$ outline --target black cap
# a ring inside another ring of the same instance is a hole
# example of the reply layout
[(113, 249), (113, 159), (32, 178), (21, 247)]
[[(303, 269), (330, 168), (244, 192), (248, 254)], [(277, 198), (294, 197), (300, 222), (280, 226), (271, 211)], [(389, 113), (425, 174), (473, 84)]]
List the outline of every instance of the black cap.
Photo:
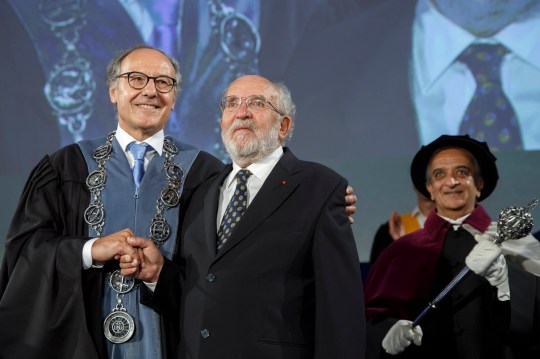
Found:
[(499, 177), (497, 168), (495, 163), (496, 158), (491, 152), (486, 142), (481, 142), (472, 138), (467, 135), (457, 135), (453, 136), (443, 135), (431, 143), (422, 147), (415, 156), (411, 165), (411, 177), (415, 188), (428, 198), (431, 198), (430, 194), (426, 187), (426, 171), (430, 161), (436, 151), (446, 148), (457, 148), (466, 150), (474, 156), (480, 168), (484, 184), (478, 201), (481, 201), (489, 196), (495, 188)]

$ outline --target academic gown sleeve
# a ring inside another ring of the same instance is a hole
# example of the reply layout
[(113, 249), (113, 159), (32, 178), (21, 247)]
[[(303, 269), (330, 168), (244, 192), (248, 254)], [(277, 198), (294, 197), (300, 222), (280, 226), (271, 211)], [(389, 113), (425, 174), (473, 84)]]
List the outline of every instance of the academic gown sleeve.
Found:
[[(99, 299), (101, 295), (101, 277), (95, 270), (82, 271), (82, 247), (88, 239), (86, 225), (83, 218), (84, 210), (89, 202), (89, 194), (85, 186), (85, 179), (88, 173), (86, 165), (78, 146), (71, 145), (49, 157), (43, 158), (31, 173), (25, 186), (8, 232), (4, 257), (0, 274), (0, 358), (98, 358), (104, 356), (101, 348), (102, 335), (89, 333), (99, 326)], [(87, 321), (91, 317), (95, 322)]]

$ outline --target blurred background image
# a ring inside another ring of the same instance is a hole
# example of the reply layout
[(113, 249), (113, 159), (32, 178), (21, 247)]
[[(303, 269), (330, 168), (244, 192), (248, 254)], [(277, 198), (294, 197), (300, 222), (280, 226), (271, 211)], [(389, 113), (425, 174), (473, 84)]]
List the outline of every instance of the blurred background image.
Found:
[(165, 132), (227, 161), (219, 133), (219, 100), (226, 84), (239, 75), (254, 73), (285, 83), (291, 90), (297, 109), (295, 133), (289, 145), (300, 158), (321, 162), (348, 178), (358, 198), (354, 229), (361, 261), (367, 262), (373, 237), (379, 225), (387, 220), (391, 211), (406, 212), (416, 200), (409, 174), (410, 161), (420, 146), (444, 134), (466, 134), (488, 142), (496, 154), (501, 178), (496, 192), (483, 204), (493, 218), (507, 205), (524, 205), (540, 194), (540, 0), (323, 0), (26, 0), (0, 0), (0, 45), (2, 52), (0, 59), (0, 189), (3, 202), (0, 214), (0, 238), (5, 239), (18, 198), (31, 169), (44, 155), (79, 140), (101, 137), (116, 128), (115, 113), (105, 85), (105, 66), (117, 52), (140, 43), (156, 46), (180, 60), (183, 82), (179, 98)]

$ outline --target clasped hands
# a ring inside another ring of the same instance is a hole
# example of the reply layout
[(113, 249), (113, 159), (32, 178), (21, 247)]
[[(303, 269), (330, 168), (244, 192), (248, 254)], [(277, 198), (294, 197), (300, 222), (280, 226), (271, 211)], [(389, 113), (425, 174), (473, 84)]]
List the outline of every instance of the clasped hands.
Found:
[(122, 275), (127, 276), (131, 275), (138, 279), (151, 283), (156, 283), (164, 263), (164, 258), (157, 246), (150, 240), (144, 238), (132, 236), (127, 238), (127, 243), (136, 251), (136, 255), (126, 255), (120, 256), (119, 261), (120, 270)]
[(157, 282), (164, 260), (163, 256), (156, 245), (150, 240), (140, 237), (136, 237), (130, 229), (125, 229), (113, 234), (97, 239), (92, 246), (92, 258), (93, 262), (101, 263), (113, 259), (118, 260), (121, 274), (125, 276), (132, 276), (143, 281), (153, 283)]
[[(161, 253), (155, 244), (151, 241), (134, 235), (133, 231), (128, 228), (107, 236), (99, 238), (93, 243), (91, 251), (93, 264), (105, 262), (114, 259), (119, 261), (120, 269), (122, 275), (127, 276), (131, 275), (138, 279), (152, 283), (156, 282), (163, 266), (164, 260)], [(353, 188), (347, 185), (345, 196), (346, 205), (345, 210), (351, 224), (354, 222), (353, 216), (356, 211), (356, 205), (357, 197), (353, 193)]]

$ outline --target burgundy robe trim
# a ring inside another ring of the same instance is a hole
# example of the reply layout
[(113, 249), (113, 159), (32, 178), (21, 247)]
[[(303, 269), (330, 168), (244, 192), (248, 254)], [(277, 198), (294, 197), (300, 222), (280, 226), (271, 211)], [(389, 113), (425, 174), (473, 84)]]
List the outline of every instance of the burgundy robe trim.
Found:
[[(366, 314), (367, 320), (378, 314), (412, 320), (422, 311), (431, 299), (431, 290), (438, 261), (444, 242), (446, 234), (452, 225), (432, 211), (426, 220), (424, 228), (407, 235), (392, 243), (381, 255), (371, 269), (365, 283), (365, 294)], [(480, 231), (485, 232), (491, 222), (491, 218), (480, 204), (464, 222), (469, 224)]]

